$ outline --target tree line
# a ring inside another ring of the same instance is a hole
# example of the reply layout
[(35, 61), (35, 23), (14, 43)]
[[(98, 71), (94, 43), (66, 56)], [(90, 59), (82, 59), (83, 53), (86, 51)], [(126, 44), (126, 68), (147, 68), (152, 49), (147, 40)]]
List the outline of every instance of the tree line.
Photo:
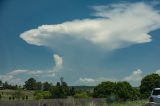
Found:
[(139, 87), (132, 87), (129, 83), (125, 81), (115, 82), (108, 81), (102, 82), (93, 88), (93, 90), (84, 90), (76, 89), (72, 86), (70, 86), (64, 81), (63, 77), (61, 77), (59, 82), (58, 82), (54, 85), (50, 83), (46, 82), (42, 83), (43, 82), (37, 82), (36, 79), (32, 78), (29, 78), (25, 83), (23, 87), (10, 85), (6, 82), (4, 84), (1, 80), (0, 83), (0, 85), (3, 85), (4, 89), (15, 89), (30, 90), (35, 91), (34, 93), (35, 99), (42, 99), (61, 98), (66, 98), (70, 97), (79, 98), (107, 98), (105, 99), (109, 102), (113, 102), (118, 101), (116, 102), (123, 101), (132, 100), (143, 99), (148, 98), (152, 89), (158, 87), (160, 87), (160, 76), (157, 74), (152, 74), (145, 76), (141, 81), (141, 83)]

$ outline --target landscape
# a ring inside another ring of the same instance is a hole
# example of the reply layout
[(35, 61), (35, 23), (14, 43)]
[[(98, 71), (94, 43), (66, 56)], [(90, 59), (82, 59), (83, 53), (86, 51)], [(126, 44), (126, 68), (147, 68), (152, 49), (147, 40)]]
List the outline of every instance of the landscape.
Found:
[(160, 34), (160, 0), (0, 0), (0, 106), (160, 106)]

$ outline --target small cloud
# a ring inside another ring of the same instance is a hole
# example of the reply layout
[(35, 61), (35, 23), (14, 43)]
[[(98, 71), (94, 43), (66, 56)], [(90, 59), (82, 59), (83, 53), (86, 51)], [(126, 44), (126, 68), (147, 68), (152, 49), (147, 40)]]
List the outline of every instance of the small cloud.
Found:
[(6, 74), (11, 75), (16, 75), (26, 73), (30, 71), (28, 70), (15, 70)]
[(80, 82), (82, 84), (87, 85), (85, 84), (94, 86), (102, 82), (107, 81), (113, 81), (114, 82), (118, 80), (114, 78), (107, 78), (103, 77), (95, 78), (89, 78), (85, 77), (83, 78), (79, 78), (78, 84)]
[(79, 81), (83, 83), (95, 83), (95, 79), (89, 78), (80, 78)]
[(139, 69), (134, 71), (133, 70), (132, 74), (124, 78), (125, 81), (141, 81), (142, 77), (142, 73), (144, 73)]
[(56, 67), (62, 68), (63, 62), (63, 61), (62, 57), (57, 54), (54, 54), (53, 56), (55, 63)]
[(140, 69), (136, 69), (138, 70), (133, 71), (131, 75), (124, 77), (124, 79), (122, 80), (130, 82), (133, 86), (139, 86), (141, 81), (143, 77), (142, 73), (143, 75), (143, 73)]
[(159, 69), (155, 71), (156, 74), (160, 74), (160, 69)]
[(3, 82), (7, 81), (11, 81), (14, 77), (13, 75), (0, 75), (0, 80), (4, 81)]

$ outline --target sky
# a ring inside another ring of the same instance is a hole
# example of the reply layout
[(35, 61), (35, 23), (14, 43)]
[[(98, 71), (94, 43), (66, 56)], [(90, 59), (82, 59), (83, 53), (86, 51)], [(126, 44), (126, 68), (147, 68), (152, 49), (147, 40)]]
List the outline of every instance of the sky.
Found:
[(54, 84), (58, 81), (60, 77), (64, 77), (64, 80), (70, 85), (89, 85), (94, 86), (103, 81), (128, 81), (133, 86), (139, 86), (142, 78), (146, 75), (153, 73), (160, 73), (160, 47), (159, 49), (160, 41), (160, 0), (1, 0), (0, 3), (0, 80), (8, 82), (12, 84), (23, 84), (28, 78), (33, 77), (38, 81), (48, 81)]

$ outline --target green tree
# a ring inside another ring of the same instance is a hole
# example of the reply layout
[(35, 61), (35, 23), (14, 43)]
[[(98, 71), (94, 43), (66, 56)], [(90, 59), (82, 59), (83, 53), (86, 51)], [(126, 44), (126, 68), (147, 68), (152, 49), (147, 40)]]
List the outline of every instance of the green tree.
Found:
[(36, 90), (36, 80), (33, 78), (29, 78), (25, 83), (25, 85), (24, 85), (27, 90)]
[(70, 89), (66, 82), (65, 83), (62, 76), (60, 79), (60, 82), (57, 82), (56, 86), (53, 86), (50, 90), (52, 97), (53, 98), (65, 98), (70, 95)]
[(141, 80), (140, 91), (140, 92), (142, 96), (142, 98), (148, 98), (153, 88), (160, 87), (160, 76), (157, 74), (151, 74), (146, 76)]
[(2, 87), (3, 83), (0, 79), (0, 87), (1, 85)]
[(46, 83), (43, 83), (43, 89), (44, 91), (48, 91), (51, 87), (51, 84), (47, 83), (49, 82), (44, 82)]
[(42, 83), (40, 82), (36, 82), (36, 90), (42, 90)]
[(128, 82), (124, 81), (122, 82), (117, 82), (114, 89), (116, 91), (114, 91), (116, 96), (120, 99), (118, 100), (122, 99), (120, 100), (125, 101), (129, 99), (133, 99), (131, 98), (134, 97), (134, 93), (135, 93), (133, 88)]
[(97, 97), (100, 98), (104, 98), (112, 95), (113, 94), (114, 94), (115, 83), (108, 81), (107, 82), (103, 82), (94, 88), (94, 91), (93, 96), (97, 98)]
[(52, 98), (65, 98), (65, 97), (62, 90), (61, 86), (54, 86), (50, 89), (51, 97)]

